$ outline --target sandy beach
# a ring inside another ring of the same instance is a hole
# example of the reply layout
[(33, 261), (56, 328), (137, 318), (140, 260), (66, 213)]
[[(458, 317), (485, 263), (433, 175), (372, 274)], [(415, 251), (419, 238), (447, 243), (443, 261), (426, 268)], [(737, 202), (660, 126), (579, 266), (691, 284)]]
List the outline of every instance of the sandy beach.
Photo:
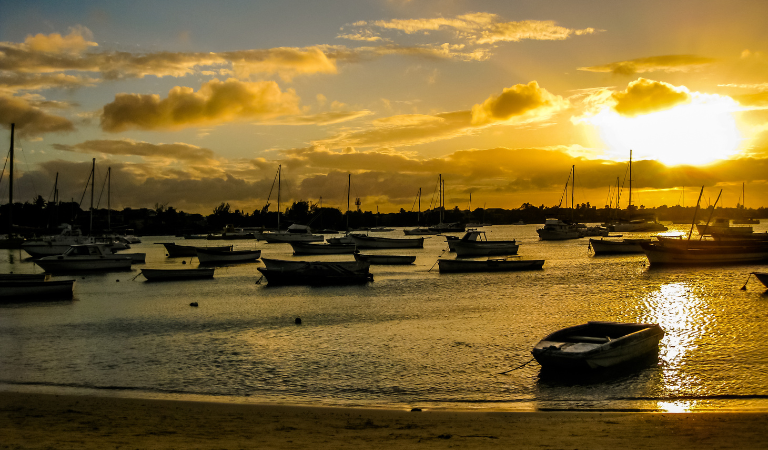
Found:
[(232, 449), (249, 448), (272, 449), (294, 448), (331, 449), (354, 448), (506, 448), (605, 449), (629, 448), (664, 449), (713, 448), (768, 448), (768, 415), (761, 413), (677, 413), (593, 412), (484, 412), (408, 411), (212, 403), (166, 400), (17, 393), (2, 392), (0, 396), (0, 448), (7, 449)]

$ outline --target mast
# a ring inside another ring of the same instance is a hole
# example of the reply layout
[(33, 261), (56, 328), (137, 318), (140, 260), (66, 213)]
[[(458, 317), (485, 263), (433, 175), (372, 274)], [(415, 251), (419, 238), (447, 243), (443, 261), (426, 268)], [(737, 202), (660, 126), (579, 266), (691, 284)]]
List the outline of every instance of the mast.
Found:
[(574, 195), (575, 189), (575, 165), (572, 165), (572, 179), (571, 200), (571, 207), (572, 215), (571, 220), (573, 221), (575, 217)]
[(107, 230), (111, 232), (111, 202), (110, 204), (111, 196), (111, 167), (108, 167), (108, 175), (107, 173), (108, 179), (108, 218), (108, 226)]
[(417, 226), (420, 226), (420, 206), (421, 194), (422, 190), (420, 186), (418, 194), (418, 207), (417, 222)]
[(281, 190), (281, 165), (279, 165), (278, 168), (278, 199), (277, 230), (279, 233), (280, 229), (280, 215), (281, 213), (280, 202), (281, 196), (280, 198)]
[(55, 179), (54, 192), (53, 200), (54, 208), (54, 220), (53, 225), (55, 226), (58, 222), (58, 210), (59, 206), (58, 195), (58, 180), (59, 174), (57, 171)]
[(351, 180), (351, 174), (352, 173), (348, 174), (348, 188), (347, 203), (346, 224), (346, 232), (348, 235), (349, 231), (349, 224), (350, 206), (350, 202)]
[(9, 166), (9, 172), (10, 176), (9, 181), (9, 215), (8, 213), (9, 221), (9, 236), (12, 232), (13, 228), (13, 183), (14, 161), (14, 139), (15, 123), (11, 123), (11, 131), (10, 148), (9, 157), (10, 161)]
[(93, 235), (93, 218), (94, 206), (93, 208), (94, 200), (94, 196), (95, 174), (95, 158), (93, 158), (92, 162), (91, 185), (91, 193), (90, 212), (89, 235)]
[(687, 240), (690, 241), (691, 235), (696, 222), (696, 216), (699, 209), (701, 198), (703, 194), (704, 186), (702, 186), (700, 194), (698, 198), (696, 207), (694, 213), (690, 230), (688, 236)]
[(632, 150), (630, 149), (629, 171), (629, 198), (628, 211), (629, 217), (628, 217), (631, 221), (631, 217), (632, 195)]

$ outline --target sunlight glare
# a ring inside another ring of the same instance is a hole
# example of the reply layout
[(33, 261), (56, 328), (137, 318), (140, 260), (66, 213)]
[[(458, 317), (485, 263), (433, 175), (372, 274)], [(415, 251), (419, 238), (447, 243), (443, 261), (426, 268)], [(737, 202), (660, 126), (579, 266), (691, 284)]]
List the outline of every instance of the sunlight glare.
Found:
[(629, 150), (633, 149), (635, 160), (652, 159), (667, 165), (687, 164), (692, 165), (704, 165), (719, 159), (725, 159), (735, 154), (742, 140), (734, 115), (739, 109), (737, 103), (728, 96), (696, 94), (688, 104), (682, 104), (668, 110), (631, 117), (625, 117), (608, 108), (586, 120), (597, 128), (601, 138), (606, 146), (609, 159), (626, 160)]

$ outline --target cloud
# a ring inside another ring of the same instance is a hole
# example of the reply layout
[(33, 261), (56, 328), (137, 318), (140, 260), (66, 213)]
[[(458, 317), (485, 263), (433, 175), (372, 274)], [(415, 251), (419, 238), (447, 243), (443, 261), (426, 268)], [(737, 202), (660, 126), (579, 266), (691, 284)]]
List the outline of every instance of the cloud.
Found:
[(0, 122), (4, 126), (8, 126), (8, 124), (15, 123), (20, 137), (37, 136), (41, 134), (55, 132), (67, 132), (74, 131), (74, 126), (71, 121), (63, 117), (47, 113), (44, 109), (23, 98), (0, 95)]
[(93, 78), (60, 73), (52, 74), (33, 74), (15, 73), (17, 74), (0, 75), (0, 91), (11, 94), (21, 91), (34, 91), (55, 88), (76, 88), (95, 85), (100, 80)]
[(640, 78), (628, 84), (627, 90), (612, 93), (611, 97), (616, 102), (613, 108), (616, 112), (624, 116), (631, 117), (648, 113), (670, 109), (677, 105), (690, 102), (691, 96), (687, 88), (683, 87), (676, 87), (667, 83)]
[(594, 28), (576, 29), (571, 29), (560, 26), (553, 21), (546, 21), (530, 20), (515, 22), (505, 22), (496, 14), (478, 12), (449, 18), (442, 17), (419, 19), (400, 19), (357, 22), (348, 26), (360, 30), (353, 33), (339, 35), (340, 39), (348, 36), (366, 35), (379, 36), (372, 29), (393, 30), (409, 34), (421, 33), (426, 34), (434, 31), (445, 30), (456, 32), (457, 37), (475, 45), (492, 44), (499, 42), (517, 42), (523, 40), (563, 40), (575, 35), (584, 35), (596, 33)]
[(713, 64), (716, 60), (712, 58), (694, 55), (665, 55), (659, 56), (649, 57), (617, 62), (596, 66), (578, 68), (578, 70), (584, 71), (595, 72), (612, 73), (616, 75), (634, 75), (638, 73), (658, 72), (688, 72), (699, 69), (707, 65)]
[(70, 28), (70, 33), (63, 37), (59, 34), (55, 33), (48, 35), (38, 34), (34, 36), (28, 35), (25, 40), (24, 44), (31, 52), (50, 53), (68, 53), (77, 54), (86, 50), (91, 47), (95, 47), (99, 44), (86, 39), (92, 39), (93, 35), (88, 28), (81, 26)]
[(749, 94), (733, 95), (733, 99), (743, 106), (763, 108), (768, 107), (768, 90)]
[(143, 158), (182, 161), (199, 165), (219, 165), (212, 150), (183, 143), (163, 144), (154, 144), (146, 142), (139, 142), (129, 139), (120, 140), (90, 140), (74, 145), (52, 144), (54, 149), (63, 151), (90, 154), (96, 153), (119, 156), (138, 156)]
[(279, 74), (284, 80), (289, 80), (298, 75), (316, 74), (320, 73), (333, 74), (337, 73), (336, 61), (328, 57), (320, 47), (296, 48), (281, 47), (264, 50), (248, 50), (233, 52), (224, 52), (216, 55), (231, 63), (233, 73), (240, 78), (249, 78), (253, 73), (264, 74)]
[(176, 129), (198, 125), (213, 125), (230, 121), (263, 120), (285, 115), (290, 115), (299, 113), (299, 99), (293, 90), (281, 91), (277, 83), (271, 81), (255, 82), (242, 82), (235, 79), (229, 79), (223, 82), (215, 79), (202, 85), (199, 91), (194, 92), (192, 88), (177, 86), (170, 90), (167, 98), (162, 99), (157, 95), (135, 94), (118, 94), (114, 101), (104, 106), (101, 121), (102, 129), (109, 132), (118, 132), (130, 129)]
[(539, 118), (543, 116), (548, 116), (553, 112), (566, 107), (568, 102), (561, 97), (552, 94), (540, 87), (536, 81), (532, 81), (526, 85), (520, 84), (504, 89), (502, 95), (489, 97), (481, 104), (475, 105), (472, 109), (472, 125), (482, 125), (494, 122), (505, 121), (522, 118)]
[(373, 112), (368, 110), (363, 110), (359, 111), (328, 111), (310, 115), (290, 116), (269, 121), (263, 123), (289, 125), (330, 125), (349, 121), (373, 114)]

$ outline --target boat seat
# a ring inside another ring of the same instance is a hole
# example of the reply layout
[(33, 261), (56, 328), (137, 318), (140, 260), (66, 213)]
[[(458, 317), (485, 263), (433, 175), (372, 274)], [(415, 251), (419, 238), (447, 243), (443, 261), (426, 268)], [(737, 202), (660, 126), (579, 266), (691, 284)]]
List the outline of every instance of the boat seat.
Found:
[(592, 343), (605, 343), (610, 342), (611, 339), (608, 337), (603, 337), (581, 336), (568, 336), (568, 340), (579, 342)]

